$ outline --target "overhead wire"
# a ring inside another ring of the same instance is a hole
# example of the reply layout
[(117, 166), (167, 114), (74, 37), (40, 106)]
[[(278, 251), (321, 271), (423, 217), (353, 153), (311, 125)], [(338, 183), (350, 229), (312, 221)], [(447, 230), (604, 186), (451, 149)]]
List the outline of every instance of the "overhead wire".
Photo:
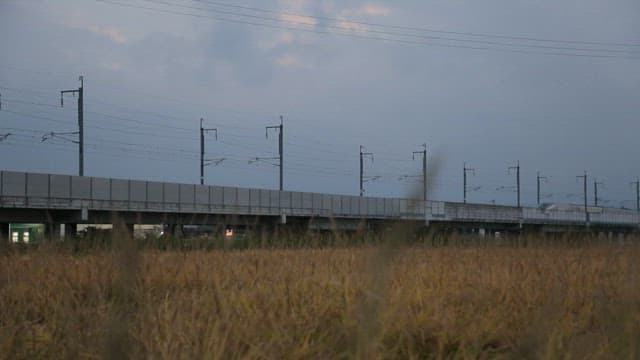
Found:
[(278, 11), (261, 8), (233, 4), (229, 4), (224, 2), (207, 0), (191, 0), (196, 2), (231, 8), (241, 9), (273, 14), (294, 16), (307, 18), (311, 19), (333, 21), (347, 21), (351, 23), (359, 25), (415, 31), (479, 37), (495, 38), (515, 40), (520, 40), (542, 42), (548, 42), (574, 44), (595, 45), (611, 46), (640, 47), (640, 44), (631, 43), (608, 42), (558, 39), (505, 35), (491, 34), (472, 32), (463, 32), (413, 26), (385, 24), (369, 22), (333, 17), (321, 16), (282, 11)]
[[(299, 168), (307, 168), (306, 172), (310, 172), (321, 173), (325, 175), (334, 175), (353, 176), (355, 173), (348, 171), (338, 171), (334, 168), (323, 167), (322, 172), (318, 171), (319, 166), (317, 164), (309, 165), (307, 163), (303, 163), (287, 160), (289, 164)], [(398, 173), (378, 172), (373, 171), (372, 174), (386, 178), (396, 178), (400, 176)], [(166, 150), (178, 151), (180, 153), (188, 153), (195, 154), (195, 152), (191, 151), (172, 148), (163, 149), (163, 151), (159, 154), (167, 155)], [(146, 149), (149, 145), (140, 145), (129, 143), (114, 141), (107, 141), (105, 142), (119, 143), (123, 145), (134, 146), (138, 146)], [(503, 181), (497, 182), (488, 182), (486, 178), (482, 181), (489, 186), (499, 186), (503, 184)], [(246, 148), (247, 144), (239, 144), (223, 142), (231, 146), (236, 146)], [(287, 156), (296, 159), (307, 160), (306, 156), (297, 155), (292, 156)], [(33, 115), (11, 111), (11, 110), (7, 112), (33, 117)], [(40, 117), (36, 117), (53, 121), (57, 123), (64, 123), (55, 119)], [(400, 159), (386, 159), (384, 160), (405, 161)], [(153, 154), (154, 152), (147, 150), (142, 150)], [(191, 157), (191, 160), (197, 160), (197, 157)], [(242, 158), (235, 161), (244, 162)], [(176, 154), (169, 153), (170, 156), (176, 156)], [(269, 153), (269, 155), (276, 155), (273, 153)], [(44, 130), (39, 133), (45, 132)], [(258, 149), (255, 146), (254, 149)]]
[[(331, 20), (343, 25), (338, 25), (322, 24), (326, 28), (354, 32), (360, 32), (384, 35), (396, 36), (430, 40), (437, 40), (468, 43), (486, 45), (491, 45), (511, 47), (523, 47), (527, 48), (572, 51), (613, 53), (632, 54), (636, 54), (640, 55), (637, 50), (582, 48), (564, 46), (544, 45), (519, 43), (509, 43), (494, 41), (471, 39), (464, 39), (449, 37), (437, 36), (378, 30), (367, 28), (359, 28), (353, 29), (354, 25), (368, 26), (361, 23), (353, 22), (347, 19), (337, 20)], [(158, 0), (138, 0), (144, 2), (194, 10), (199, 10), (218, 14), (234, 16), (296, 25), (314, 26), (318, 25), (316, 21), (308, 22), (303, 22), (298, 18), (295, 20), (290, 20), (286, 18), (277, 18), (227, 11), (222, 11), (208, 8), (204, 8), (178, 4), (173, 2)], [(313, 19), (313, 17), (305, 16), (301, 16), (302, 18)]]
[[(352, 161), (343, 158), (339, 159), (329, 159), (315, 158), (311, 159), (307, 156), (294, 153), (287, 156), (295, 159), (334, 162), (348, 162)], [(345, 173), (337, 171), (333, 168), (324, 167), (323, 172), (316, 171), (316, 175), (325, 175), (328, 177), (335, 177), (336, 175), (345, 176), (353, 176), (354, 172)], [(50, 104), (33, 102), (11, 99), (2, 99), (12, 102), (24, 105), (52, 107), (59, 109), (58, 107)], [(96, 112), (96, 114), (122, 121), (135, 120), (130, 118), (114, 115)], [(36, 117), (45, 120), (68, 125), (75, 124), (75, 122), (68, 122), (48, 117), (42, 117), (38, 116)], [(413, 161), (394, 158), (381, 157), (380, 160), (396, 162), (402, 162), (407, 163)], [(299, 172), (294, 169), (287, 168), (292, 174), (307, 175), (313, 171), (303, 171)], [(236, 137), (244, 139), (262, 139), (258, 137), (234, 134), (230, 137)], [(29, 117), (34, 117), (32, 114), (28, 114), (17, 112), (10, 110), (3, 110), (3, 111)], [(125, 143), (121, 142), (121, 145), (133, 146), (137, 146), (148, 149), (148, 145), (142, 145), (131, 143)], [(387, 173), (382, 175), (384, 179), (388, 178), (397, 177), (398, 173)], [(246, 144), (232, 143), (228, 145), (239, 147), (246, 148)], [(287, 144), (303, 148), (309, 148), (309, 146), (293, 143)], [(244, 163), (246, 159), (233, 159), (233, 161)], [(155, 134), (144, 132), (138, 132), (141, 134), (155, 136)], [(306, 166), (308, 165), (299, 163), (295, 164), (290, 164), (298, 167), (302, 165)], [(192, 154), (196, 154), (198, 152), (192, 151), (186, 151)], [(195, 160), (198, 158), (193, 157), (184, 159)], [(341, 151), (335, 154), (344, 155)], [(117, 143), (117, 141), (106, 141), (107, 142)], [(108, 130), (122, 130), (112, 128)], [(20, 90), (15, 88), (9, 88), (13, 90)], [(309, 170), (314, 170), (312, 165)], [(38, 91), (32, 91), (32, 93), (38, 93)], [(186, 128), (182, 129), (186, 131), (190, 130)], [(196, 139), (195, 137), (188, 139), (190, 140)], [(65, 146), (58, 144), (52, 144), (59, 146)], [(104, 126), (99, 128), (107, 129)], [(177, 152), (182, 152), (179, 148)], [(3, 86), (4, 90), (8, 88)], [(101, 142), (106, 140), (100, 139)], [(89, 146), (97, 146), (93, 144)], [(153, 126), (158, 125), (153, 123)], [(175, 148), (170, 149), (175, 151)], [(71, 144), (65, 144), (71, 146)]]
[[(499, 48), (484, 46), (475, 46), (417, 41), (385, 37), (377, 37), (354, 33), (335, 32), (304, 28), (278, 25), (226, 18), (222, 17), (182, 12), (153, 7), (136, 5), (109, 0), (93, 0), (95, 1), (118, 6), (176, 15), (215, 20), (225, 22), (268, 28), (312, 33), (326, 35), (335, 35), (352, 38), (417, 45), (451, 48), (474, 50), (493, 51), (507, 53), (534, 54), (542, 55), (575, 57), (590, 58), (613, 58), (635, 60), (639, 60), (640, 57), (604, 54), (592, 54), (568, 52), (543, 51), (503, 48)], [(149, 2), (153, 2), (153, 0), (143, 0)]]

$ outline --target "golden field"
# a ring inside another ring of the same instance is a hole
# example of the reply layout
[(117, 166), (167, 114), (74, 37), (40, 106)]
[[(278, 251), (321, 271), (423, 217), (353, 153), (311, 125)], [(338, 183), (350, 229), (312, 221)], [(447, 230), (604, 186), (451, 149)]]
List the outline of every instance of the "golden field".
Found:
[(507, 358), (640, 359), (640, 247), (635, 245), (593, 244), (582, 246), (454, 246), (446, 247), (410, 246), (369, 246), (330, 248), (166, 251), (142, 250), (125, 245), (113, 250), (97, 250), (79, 254), (69, 251), (41, 249), (5, 252), (0, 258), (0, 355), (4, 358), (63, 358), (246, 359), (351, 358), (369, 359), (454, 358)]

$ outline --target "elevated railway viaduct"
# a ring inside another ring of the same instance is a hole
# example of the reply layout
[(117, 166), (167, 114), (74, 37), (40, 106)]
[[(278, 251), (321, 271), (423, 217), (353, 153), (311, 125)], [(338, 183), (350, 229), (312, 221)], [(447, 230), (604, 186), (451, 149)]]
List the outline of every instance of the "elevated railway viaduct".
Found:
[(78, 224), (109, 224), (116, 221), (125, 224), (132, 231), (134, 224), (165, 224), (179, 233), (181, 225), (212, 225), (218, 227), (258, 227), (295, 226), (314, 230), (376, 228), (395, 221), (416, 223), (438, 231), (491, 233), (498, 232), (531, 232), (594, 231), (612, 233), (627, 233), (639, 231), (640, 213), (630, 210), (606, 208), (583, 208), (572, 205), (553, 205), (540, 208), (474, 204), (394, 198), (368, 197), (246, 188), (214, 186), (147, 181), (5, 171), (0, 171), (0, 236), (7, 236), (9, 223), (45, 223), (51, 234), (59, 233), (61, 223), (68, 232), (73, 232)]

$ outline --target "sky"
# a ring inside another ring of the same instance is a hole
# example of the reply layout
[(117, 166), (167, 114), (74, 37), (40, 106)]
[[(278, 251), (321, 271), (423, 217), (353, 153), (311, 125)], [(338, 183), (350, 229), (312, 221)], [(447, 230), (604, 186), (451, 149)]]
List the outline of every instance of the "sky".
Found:
[(60, 108), (60, 90), (78, 89), (80, 75), (84, 77), (85, 176), (198, 183), (200, 154), (199, 130), (201, 117), (205, 127), (218, 129), (205, 135), (206, 184), (278, 189), (278, 167), (278, 131), (264, 129), (284, 121), (284, 181), (286, 190), (349, 194), (359, 194), (359, 146), (374, 157), (364, 159), (365, 195), (404, 197), (421, 184), (421, 157), (411, 155), (427, 143), (431, 199), (463, 201), (463, 166), (468, 166), (468, 202), (514, 205), (516, 200), (516, 172), (507, 170), (520, 162), (522, 204), (537, 204), (537, 172), (541, 173), (541, 202), (583, 203), (583, 182), (576, 176), (588, 173), (588, 201), (593, 204), (595, 181), (601, 205), (635, 207), (635, 187), (630, 184), (640, 176), (637, 151), (640, 107), (640, 3), (636, 0), (527, 0), (501, 1), (441, 0), (381, 1), (241, 0), (0, 0), (0, 170), (78, 174), (76, 98), (67, 93)]

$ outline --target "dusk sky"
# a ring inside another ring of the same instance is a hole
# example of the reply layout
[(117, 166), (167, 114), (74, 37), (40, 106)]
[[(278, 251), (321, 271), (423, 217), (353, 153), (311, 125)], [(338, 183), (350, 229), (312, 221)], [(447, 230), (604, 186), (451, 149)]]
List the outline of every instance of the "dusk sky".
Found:
[(206, 140), (207, 159), (226, 158), (220, 165), (206, 167), (206, 184), (266, 188), (278, 188), (278, 169), (267, 161), (249, 163), (250, 158), (278, 156), (277, 131), (265, 138), (265, 126), (278, 125), (280, 114), (285, 118), (285, 190), (358, 194), (359, 146), (374, 154), (374, 161), (365, 161), (365, 176), (380, 178), (366, 183), (366, 196), (405, 196), (420, 181), (421, 161), (411, 154), (428, 145), (430, 169), (434, 170), (432, 199), (462, 201), (462, 164), (476, 170), (469, 174), (469, 202), (515, 204), (515, 174), (506, 170), (520, 160), (523, 204), (536, 204), (536, 171), (549, 179), (542, 186), (543, 202), (582, 203), (582, 183), (575, 176), (589, 172), (589, 204), (593, 202), (593, 181), (603, 182), (599, 190), (602, 205), (635, 207), (635, 188), (629, 185), (640, 176), (637, 147), (640, 130), (640, 3), (636, 0), (518, 0), (322, 1), (288, 0), (239, 1), (139, 0), (0, 0), (0, 170), (77, 174), (77, 147), (74, 134), (42, 138), (47, 133), (77, 132), (76, 98), (65, 96), (64, 108), (60, 108), (60, 91), (78, 88), (78, 75), (85, 76), (85, 176), (199, 183), (199, 121), (204, 117), (205, 127), (218, 129), (218, 140), (210, 133)]

